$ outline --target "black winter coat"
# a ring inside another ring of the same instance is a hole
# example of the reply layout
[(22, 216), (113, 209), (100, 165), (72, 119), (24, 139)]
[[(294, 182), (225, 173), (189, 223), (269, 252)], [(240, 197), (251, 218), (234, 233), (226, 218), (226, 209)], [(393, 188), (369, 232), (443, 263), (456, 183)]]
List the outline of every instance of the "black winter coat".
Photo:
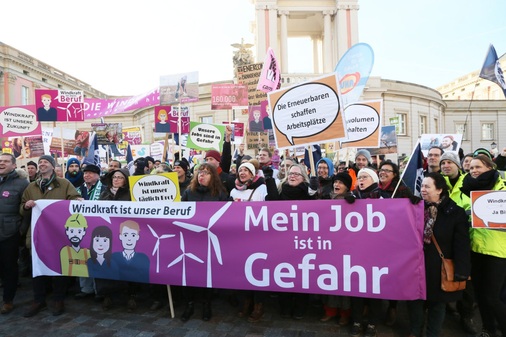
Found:
[[(448, 197), (446, 197), (439, 206), (436, 220), (433, 229), (434, 235), (445, 257), (453, 259), (455, 267), (455, 273), (464, 276), (469, 276), (471, 267), (470, 256), (470, 243), (468, 217), (463, 208), (459, 207), (455, 202)], [(433, 242), (428, 245), (426, 243), (424, 247), (426, 278), (427, 296), (427, 300), (439, 302), (452, 302), (462, 298), (462, 291), (454, 292), (444, 292), (441, 288), (441, 258)]]

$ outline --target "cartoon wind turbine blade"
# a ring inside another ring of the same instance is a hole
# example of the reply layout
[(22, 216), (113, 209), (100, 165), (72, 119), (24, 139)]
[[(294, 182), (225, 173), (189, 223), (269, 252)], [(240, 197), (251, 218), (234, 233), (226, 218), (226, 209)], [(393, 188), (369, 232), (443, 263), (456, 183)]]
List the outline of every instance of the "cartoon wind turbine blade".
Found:
[(221, 217), (228, 209), (232, 204), (232, 202), (228, 202), (211, 217), (209, 222), (208, 229), (210, 229)]
[(155, 255), (155, 252), (156, 254), (159, 248), (160, 241), (158, 240), (157, 240), (153, 250), (152, 255)]
[(180, 262), (181, 262), (181, 261), (183, 258), (184, 254), (183, 254), (179, 256), (170, 263), (168, 263), (170, 264), (166, 267), (169, 268)]
[(221, 264), (219, 265), (223, 265), (221, 253), (220, 245), (219, 241), (217, 237), (214, 233), (209, 232), (208, 234), (214, 250), (214, 252), (218, 261)]
[(159, 239), (158, 235), (157, 234), (149, 224), (147, 226), (150, 231), (151, 231), (152, 235), (158, 239)]
[(200, 263), (204, 263), (204, 261), (199, 258), (195, 255), (191, 253), (187, 253), (186, 256)]
[(206, 230), (206, 228), (198, 226), (191, 224), (186, 223), (178, 221), (174, 221), (173, 224), (175, 225), (194, 232), (201, 232)]

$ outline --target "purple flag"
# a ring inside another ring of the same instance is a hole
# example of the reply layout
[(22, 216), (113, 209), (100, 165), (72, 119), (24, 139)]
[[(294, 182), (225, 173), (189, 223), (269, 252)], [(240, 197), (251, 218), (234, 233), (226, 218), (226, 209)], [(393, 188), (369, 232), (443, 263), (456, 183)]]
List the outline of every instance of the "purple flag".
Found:
[(260, 77), (257, 86), (257, 90), (267, 93), (280, 88), (280, 84), (281, 78), (279, 64), (274, 54), (273, 50), (269, 47), (264, 61)]

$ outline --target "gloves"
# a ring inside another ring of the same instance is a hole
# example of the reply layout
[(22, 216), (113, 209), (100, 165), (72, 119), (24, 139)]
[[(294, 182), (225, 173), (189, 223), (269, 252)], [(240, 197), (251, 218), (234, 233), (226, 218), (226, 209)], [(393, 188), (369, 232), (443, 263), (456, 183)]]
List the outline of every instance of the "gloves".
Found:
[(273, 178), (273, 170), (270, 166), (266, 166), (262, 168), (263, 174), (265, 179), (269, 179)]
[(310, 182), (309, 185), (310, 189), (311, 189), (315, 191), (317, 190), (319, 185), (318, 178), (315, 176), (311, 176), (310, 178)]
[(459, 282), (468, 280), (468, 278), (469, 277), (458, 274), (455, 273), (454, 276), (454, 280), (455, 282)]
[(351, 194), (347, 194), (344, 198), (344, 200), (350, 204), (353, 204), (355, 202), (356, 198)]
[(413, 195), (414, 196), (410, 196), (409, 198), (411, 202), (413, 205), (417, 205), (422, 199), (418, 197)]

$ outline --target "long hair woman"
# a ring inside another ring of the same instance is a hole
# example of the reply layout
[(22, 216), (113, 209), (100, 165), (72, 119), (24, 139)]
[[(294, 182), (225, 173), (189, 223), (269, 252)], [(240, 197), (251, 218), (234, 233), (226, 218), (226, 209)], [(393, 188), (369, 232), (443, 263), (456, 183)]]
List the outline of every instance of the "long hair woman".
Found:
[[(501, 300), (501, 289), (506, 285), (506, 231), (494, 229), (484, 229), (472, 228), (471, 233), (471, 244), (472, 278), (483, 327), (482, 336), (494, 336), (498, 326), (503, 336), (506, 336), (506, 303)], [(471, 159), (468, 175), (464, 178), (461, 190), (465, 195), (470, 196), (471, 191), (485, 191), (490, 190), (495, 191), (506, 190), (505, 184), (496, 168), (496, 164), (486, 155), (480, 154)]]

